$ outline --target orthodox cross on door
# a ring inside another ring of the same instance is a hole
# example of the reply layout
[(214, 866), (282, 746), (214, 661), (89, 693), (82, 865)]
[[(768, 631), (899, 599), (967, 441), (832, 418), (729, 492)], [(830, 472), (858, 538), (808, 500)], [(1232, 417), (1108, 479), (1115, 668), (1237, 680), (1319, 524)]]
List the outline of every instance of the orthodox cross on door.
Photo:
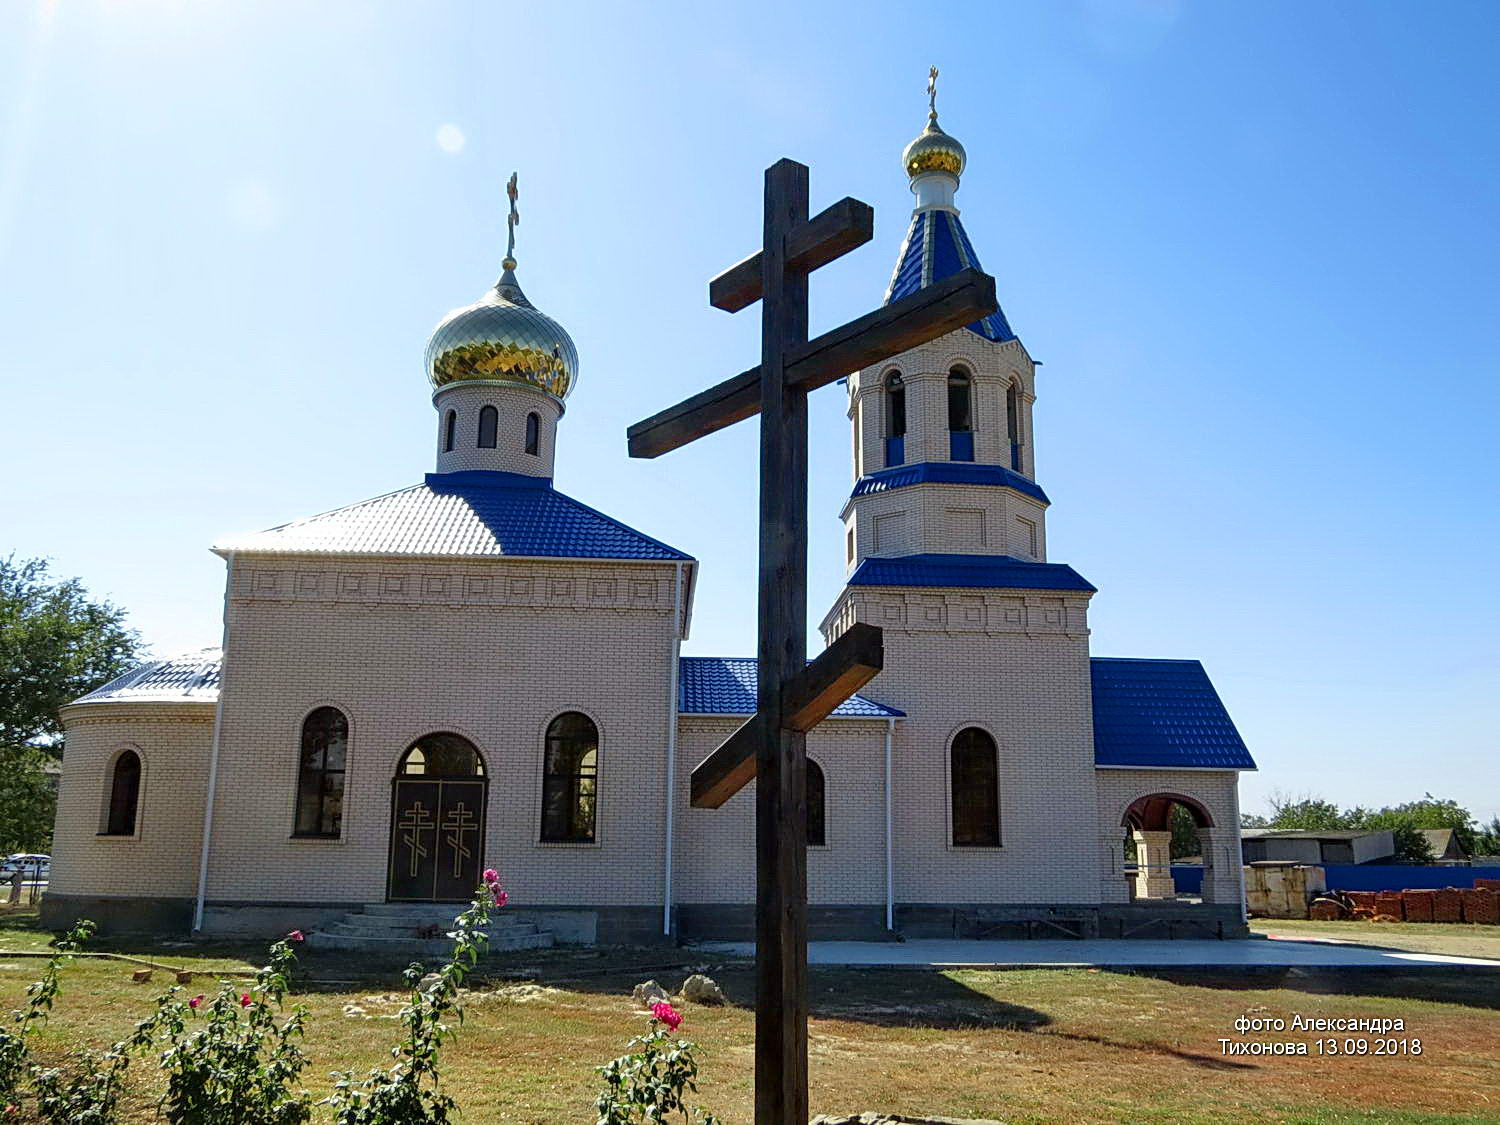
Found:
[(757, 413), (761, 414), (757, 713), (692, 772), (692, 805), (717, 808), (753, 777), (756, 783), (757, 908), (756, 1125), (805, 1125), (808, 1119), (807, 1080), (805, 734), (880, 670), (883, 661), (880, 629), (856, 623), (810, 665), (806, 659), (807, 393), (981, 318), (997, 309), (993, 279), (971, 268), (808, 341), (808, 274), (872, 238), (873, 210), (849, 197), (808, 219), (808, 167), (784, 158), (765, 172), (763, 248), (709, 282), (709, 303), (732, 313), (762, 301), (761, 364), (629, 428), (629, 452), (634, 457), (655, 457)]

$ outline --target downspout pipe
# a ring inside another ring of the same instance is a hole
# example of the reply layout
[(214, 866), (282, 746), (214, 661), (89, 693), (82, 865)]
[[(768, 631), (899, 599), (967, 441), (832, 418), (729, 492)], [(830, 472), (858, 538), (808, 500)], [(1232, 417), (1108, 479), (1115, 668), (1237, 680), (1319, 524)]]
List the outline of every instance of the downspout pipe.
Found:
[(227, 665), (231, 596), (233, 588), (235, 556), (231, 550), (226, 556), (226, 577), (224, 602), (219, 691), (216, 702), (202, 831), (199, 869), (192, 927), (192, 933), (201, 932), (203, 924), (210, 845), (214, 811), (221, 736), (224, 692), (224, 676)]
[(893, 737), (896, 719), (888, 716), (884, 746), (885, 880), (885, 924), (888, 931), (894, 931), (894, 875), (893, 852)]
[(677, 561), (676, 566), (674, 593), (674, 617), (669, 674), (668, 713), (665, 779), (665, 830), (663, 867), (664, 877), (662, 934), (669, 937), (672, 932), (672, 910), (673, 904), (676, 759), (680, 701), (680, 659), (683, 617), (684, 561)]

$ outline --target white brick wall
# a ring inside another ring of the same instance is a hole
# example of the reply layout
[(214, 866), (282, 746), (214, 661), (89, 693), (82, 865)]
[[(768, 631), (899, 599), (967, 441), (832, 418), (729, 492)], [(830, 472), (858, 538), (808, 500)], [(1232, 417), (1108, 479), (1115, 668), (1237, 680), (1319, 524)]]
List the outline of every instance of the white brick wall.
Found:
[[(863, 691), (871, 698), (908, 712), (895, 733), (896, 901), (920, 903), (1091, 903), (1099, 901), (1099, 853), (1085, 595), (999, 590), (855, 587), (845, 591), (825, 626), (829, 641), (855, 620), (880, 625), (885, 633), (885, 668)], [(951, 841), (949, 762), (952, 737), (971, 724), (989, 731), (998, 745), (1002, 844), (997, 848), (953, 847)]]
[[(811, 905), (883, 904), (885, 900), (884, 815), (884, 720), (829, 719), (807, 735), (807, 753), (824, 771), (826, 845), (808, 849), (808, 898)], [(689, 808), (690, 772), (744, 722), (742, 718), (682, 717), (678, 744), (677, 827), (675, 898), (679, 904), (755, 902), (755, 801), (753, 781), (718, 809)]]
[[(563, 409), (555, 397), (538, 389), (512, 384), (495, 384), (466, 381), (441, 388), (434, 397), (437, 419), (436, 465), (439, 473), (469, 470), (496, 470), (541, 477), (553, 477), (556, 431)], [(479, 413), (484, 405), (494, 405), (498, 411), (496, 448), (477, 447)], [(525, 453), (526, 415), (535, 411), (540, 419), (538, 454)], [(457, 411), (454, 450), (445, 451), (446, 413), (451, 409)]]
[(1035, 480), (1035, 462), (1031, 422), (1035, 391), (1035, 366), (1019, 341), (996, 344), (962, 328), (928, 344), (910, 350), (877, 367), (868, 368), (850, 377), (848, 382), (849, 410), (859, 456), (855, 475), (872, 473), (886, 467), (884, 441), (889, 429), (883, 381), (891, 371), (900, 371), (907, 388), (905, 463), (950, 460), (947, 420), (947, 374), (956, 365), (971, 373), (975, 463), (1011, 466), (1005, 407), (1005, 389), (1014, 380), (1021, 386), (1021, 473)]
[[(213, 703), (93, 703), (63, 709), (66, 739), (55, 829), (50, 889), (60, 894), (114, 896), (185, 897), (195, 893), (214, 712)], [(136, 750), (143, 764), (134, 836), (101, 836), (116, 755), (125, 748)]]
[[(674, 567), (558, 560), (546, 562), (286, 559), (237, 558), (223, 689), (220, 778), (207, 896), (210, 901), (380, 902), (385, 896), (392, 778), (399, 758), (411, 741), (431, 731), (453, 731), (472, 740), (484, 756), (490, 781), (486, 863), (500, 869), (517, 904), (638, 904), (661, 901), (665, 754), (672, 661)], [(538, 843), (543, 738), (548, 721), (567, 709), (589, 713), (600, 729), (597, 843), (590, 845)], [(326, 703), (343, 709), (350, 724), (342, 839), (335, 841), (291, 839), (300, 727), (307, 712)], [(359, 592), (340, 595), (355, 577)]]

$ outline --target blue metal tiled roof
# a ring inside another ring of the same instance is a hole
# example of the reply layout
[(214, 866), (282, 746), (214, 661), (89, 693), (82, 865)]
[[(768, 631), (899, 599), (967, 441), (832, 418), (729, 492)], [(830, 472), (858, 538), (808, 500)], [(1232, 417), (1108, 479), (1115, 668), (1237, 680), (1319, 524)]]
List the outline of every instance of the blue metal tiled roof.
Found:
[(196, 702), (211, 703), (217, 701), (221, 666), (221, 649), (214, 647), (140, 665), (73, 702), (78, 703)]
[(1096, 588), (1066, 564), (1030, 562), (1010, 556), (925, 553), (891, 558), (872, 557), (864, 559), (848, 579), (848, 585), (871, 586), (920, 586), (1068, 590), (1093, 592)]
[(1193, 660), (1165, 660), (1092, 658), (1091, 668), (1096, 766), (1219, 769), (1256, 769), (1255, 763), (1200, 662)]
[(854, 497), (927, 482), (1009, 487), (1032, 497), (1045, 504), (1051, 503), (1041, 487), (1028, 478), (1006, 467), (968, 462), (922, 462), (885, 469), (862, 476), (851, 493)]
[(690, 556), (633, 529), (553, 489), (550, 479), (503, 472), (479, 470), (427, 475), (423, 484), (262, 532), (230, 538), (215, 545), (220, 550), (329, 554), (386, 554), (436, 556), (564, 557), (649, 560), (690, 560)]
[[(886, 295), (885, 304), (910, 295), (965, 268), (982, 269), (979, 260), (957, 214), (944, 209), (926, 209), (914, 214)], [(1002, 310), (997, 311), (965, 327), (990, 341), (1005, 342), (1016, 338)]]
[[(749, 715), (757, 710), (758, 667), (755, 658), (728, 657), (681, 657), (679, 665), (679, 711), (684, 714)], [(832, 711), (832, 718), (877, 718), (904, 717), (904, 712), (883, 705), (856, 694)]]

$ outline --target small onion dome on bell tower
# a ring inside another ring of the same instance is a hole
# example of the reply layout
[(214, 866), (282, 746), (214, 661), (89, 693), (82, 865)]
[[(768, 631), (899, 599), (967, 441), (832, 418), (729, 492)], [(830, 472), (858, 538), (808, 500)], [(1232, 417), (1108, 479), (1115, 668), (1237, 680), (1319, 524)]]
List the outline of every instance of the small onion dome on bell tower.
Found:
[(966, 164), (966, 152), (961, 143), (938, 126), (935, 104), (938, 69), (932, 66), (929, 73), (928, 91), (929, 99), (929, 116), (927, 125), (921, 134), (907, 145), (902, 154), (902, 163), (911, 181), (911, 189), (916, 194), (918, 207), (939, 206), (953, 207), (953, 197)]
[(562, 402), (576, 385), (579, 359), (572, 338), (557, 322), (535, 308), (522, 291), (515, 276), (514, 229), (520, 217), (515, 208), (516, 178), (513, 174), (507, 188), (511, 198), (507, 255), (502, 262), (503, 276), (475, 303), (452, 311), (435, 327), (425, 351), (425, 365), (432, 387), (439, 390), (454, 383), (468, 382), (517, 384), (543, 390)]

